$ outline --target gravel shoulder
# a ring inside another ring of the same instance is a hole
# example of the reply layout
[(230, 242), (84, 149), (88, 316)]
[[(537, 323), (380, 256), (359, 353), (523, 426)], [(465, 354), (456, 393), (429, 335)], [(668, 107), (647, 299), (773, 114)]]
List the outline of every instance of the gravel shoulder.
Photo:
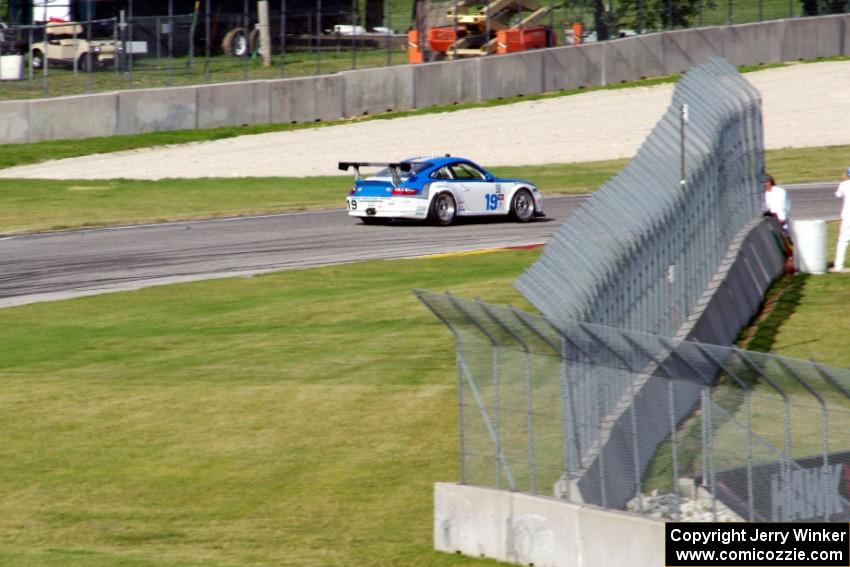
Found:
[[(92, 179), (129, 178), (137, 179), (338, 175), (336, 161), (378, 161), (397, 160), (417, 155), (453, 154), (467, 157), (491, 166), (580, 162), (632, 157), (669, 104), (674, 85), (668, 85), (594, 92), (496, 107), (346, 124), (321, 128), (243, 136), (222, 140), (152, 148), (52, 161), (1, 170), (1, 178)], [(790, 65), (744, 75), (762, 94), (766, 149), (850, 144), (850, 61)]]

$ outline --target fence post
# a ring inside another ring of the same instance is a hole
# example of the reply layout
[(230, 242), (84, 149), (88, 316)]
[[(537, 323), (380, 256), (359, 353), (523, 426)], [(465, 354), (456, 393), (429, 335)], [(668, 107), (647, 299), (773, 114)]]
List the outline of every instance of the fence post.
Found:
[(133, 7), (133, 0), (128, 0), (128, 40), (125, 47), (125, 51), (127, 52), (127, 57), (128, 79), (130, 88), (132, 88), (134, 80), (133, 75), (133, 54), (134, 50), (132, 46), (134, 34), (133, 25), (134, 14)]
[(322, 36), (321, 22), (322, 20), (322, 0), (316, 0), (316, 75), (321, 75), (321, 58)]
[(32, 56), (33, 33), (32, 27), (28, 27), (27, 32), (28, 42), (27, 46), (28, 64), (28, 80), (31, 81), (34, 79), (34, 74)]
[(242, 55), (242, 62), (243, 80), (249, 80), (248, 60), (248, 56), (251, 51), (250, 40), (250, 32), (249, 25), (250, 27), (249, 12), (249, 0), (244, 0), (243, 5), (243, 25), (244, 41), (245, 43)]
[(48, 42), (48, 37), (47, 32), (48, 28), (47, 24), (44, 24), (43, 29), (43, 41), (44, 51), (42, 55), (42, 61), (43, 91), (45, 97), (49, 96), (49, 60), (46, 47)]
[(285, 77), (286, 40), (286, 31), (287, 9), (286, 0), (281, 0), (281, 9), (280, 7), (281, 15), (280, 33), (281, 55), (281, 78)]
[(707, 422), (708, 460), (708, 468), (710, 476), (710, 484), (713, 522), (717, 522), (717, 496), (716, 473), (714, 465), (714, 433), (713, 429), (711, 392), (709, 386), (703, 390), (706, 400), (705, 408), (706, 414), (705, 418)]
[(78, 40), (78, 36), (76, 23), (71, 25), (72, 31), (72, 37), (74, 52), (72, 63), (72, 71), (74, 75), (77, 75), (78, 69), (78, 59), (77, 54), (79, 45)]
[[(87, 72), (87, 92), (92, 93), (92, 85), (93, 79), (92, 74), (93, 70), (93, 66), (91, 50), (91, 43), (92, 39), (91, 34), (91, 30), (93, 21), (91, 18), (91, 10), (89, 10), (89, 20), (87, 23), (86, 31), (87, 45), (86, 56), (87, 66), (86, 64)], [(113, 53), (113, 62), (116, 54)]]
[(675, 495), (679, 497), (679, 474), (678, 457), (677, 434), (677, 428), (675, 406), (674, 389), (672, 380), (667, 381), (668, 388), (669, 414), (671, 438), (672, 459), (673, 473), (673, 490)]
[(462, 366), (464, 362), (461, 343), (458, 335), (456, 333), (456, 355), (457, 377), (458, 401), (459, 441), (460, 459), (460, 484), (466, 484), (466, 458), (465, 435), (464, 402), (464, 389), (462, 371)]
[[(167, 34), (168, 34), (167, 41), (167, 85), (171, 87), (173, 76), (173, 39), (174, 25), (173, 0), (169, 0), (168, 5), (168, 15), (167, 19), (168, 23)], [(190, 37), (188, 41), (194, 41), (194, 37)], [(205, 67), (205, 73), (206, 71), (206, 65)]]
[[(123, 64), (124, 52), (124, 47), (122, 39), (121, 30), (118, 18), (112, 17), (113, 25), (113, 41), (118, 51), (116, 52), (114, 70), (116, 77), (120, 74), (120, 70)], [(123, 10), (120, 13), (122, 23), (123, 21)]]
[(351, 6), (352, 16), (351, 40), (352, 58), (352, 70), (356, 69), (357, 63), (357, 38), (358, 34), (357, 30), (358, 20), (358, 15), (357, 0), (352, 0)]
[[(212, 39), (211, 34), (211, 4), (212, 0), (207, 0), (205, 4), (204, 22), (205, 26), (204, 35), (205, 46), (204, 77), (205, 82), (210, 82), (211, 78), (211, 43)], [(193, 53), (194, 37), (194, 32), (190, 36), (190, 48)]]

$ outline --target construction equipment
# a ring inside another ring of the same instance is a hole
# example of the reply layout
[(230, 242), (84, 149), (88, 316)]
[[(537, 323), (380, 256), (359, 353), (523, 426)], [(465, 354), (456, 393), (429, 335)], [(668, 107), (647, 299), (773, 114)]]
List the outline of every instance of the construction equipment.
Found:
[(479, 56), (495, 53), (507, 53), (550, 46), (555, 44), (553, 32), (550, 27), (537, 24), (549, 11), (549, 6), (540, 6), (536, 0), (495, 0), (483, 5), (475, 0), (458, 0), (447, 13), (448, 20), (453, 24), (428, 28), (427, 34), (428, 44), (433, 54), (432, 59), (453, 59), (461, 57)]

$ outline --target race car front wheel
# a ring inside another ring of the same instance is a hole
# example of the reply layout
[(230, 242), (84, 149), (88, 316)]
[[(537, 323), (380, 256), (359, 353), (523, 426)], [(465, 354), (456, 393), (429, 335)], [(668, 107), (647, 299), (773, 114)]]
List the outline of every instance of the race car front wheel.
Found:
[(448, 226), (454, 221), (456, 214), (456, 204), (452, 194), (443, 192), (436, 196), (432, 201), (429, 219), (435, 224), (442, 226)]
[(514, 194), (511, 204), (510, 214), (511, 218), (518, 222), (528, 222), (534, 216), (534, 201), (532, 196), (526, 189), (521, 189)]

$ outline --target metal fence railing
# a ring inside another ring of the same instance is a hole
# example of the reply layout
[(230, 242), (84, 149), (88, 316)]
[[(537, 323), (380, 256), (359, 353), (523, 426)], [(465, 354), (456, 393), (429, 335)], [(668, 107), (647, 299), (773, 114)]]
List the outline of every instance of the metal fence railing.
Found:
[(576, 319), (674, 337), (719, 268), (730, 244), (742, 229), (761, 215), (763, 166), (761, 103), (759, 93), (724, 60), (715, 60), (689, 71), (676, 87), (671, 105), (630, 163), (615, 177), (598, 190), (562, 224), (537, 261), (516, 281), (516, 287), (544, 314), (552, 320)]
[[(83, 19), (69, 23), (48, 22), (31, 25), (11, 25), (0, 30), (0, 55), (24, 55), (20, 81), (8, 76), (0, 77), (0, 98), (33, 98), (136, 88), (161, 87), (319, 75), (348, 70), (407, 63), (406, 29), (393, 28), (392, 9), (388, 8), (380, 25), (367, 30), (362, 24), (362, 11), (348, 9), (349, 2), (325, 2), (326, 7), (282, 2), (271, 1), (274, 9), (269, 28), (269, 58), (265, 63), (261, 51), (261, 38), (255, 10), (242, 13), (201, 12), (135, 16), (125, 14), (105, 19)], [(86, 54), (90, 51), (93, 56), (89, 66)], [(257, 2), (245, 3), (245, 7), (255, 6)]]
[(417, 291), (417, 297), (451, 329), (456, 339), (461, 482), (556, 497), (570, 501), (630, 510), (665, 519), (775, 521), (808, 520), (850, 521), (850, 371), (764, 353), (686, 341), (572, 320), (552, 323), (540, 315), (441, 294)]
[[(407, 64), (407, 30), (435, 25), (451, 25), (445, 14), (456, 9), (457, 2), (446, 0), (422, 3), (414, 14), (414, 0), (388, 0), (376, 3), (350, 0), (269, 0), (270, 61), (265, 66), (261, 55), (257, 3), (210, 0), (195, 3), (183, 1), (149, 3), (117, 2), (69, 2), (67, 18), (75, 18), (82, 31), (72, 40), (78, 46), (88, 39), (113, 42), (120, 55), (113, 63), (80, 67), (78, 50), (53, 58), (53, 72), (32, 66), (33, 45), (45, 38), (47, 13), (29, 14), (14, 9), (0, 36), (0, 55), (20, 54), (26, 56), (26, 71), (21, 80), (0, 82), (0, 99), (68, 95), (129, 88), (159, 87), (328, 74), (352, 69)], [(537, 4), (547, 12), (533, 23), (547, 26), (554, 32), (546, 35), (548, 47), (676, 29), (755, 22), (850, 11), (850, 4), (788, 2), (781, 0), (707, 1), (680, 5), (690, 8), (667, 10), (675, 4), (633, 0), (602, 2), (603, 11), (594, 13), (593, 3), (538, 0)], [(440, 59), (441, 52), (426, 52), (426, 60)], [(581, 38), (575, 37), (576, 24), (581, 24)], [(82, 13), (74, 13), (72, 6), (82, 5)], [(517, 14), (527, 3), (517, 2)]]

